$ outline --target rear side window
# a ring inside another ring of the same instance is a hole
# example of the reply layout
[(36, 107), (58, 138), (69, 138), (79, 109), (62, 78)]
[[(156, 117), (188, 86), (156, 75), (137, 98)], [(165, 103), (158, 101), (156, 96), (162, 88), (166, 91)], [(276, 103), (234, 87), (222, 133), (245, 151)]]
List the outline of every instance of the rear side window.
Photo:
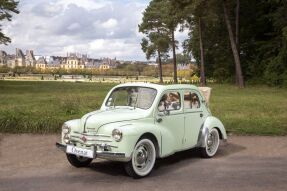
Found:
[(196, 109), (200, 108), (200, 102), (199, 97), (196, 93), (189, 91), (185, 91), (184, 96), (184, 108), (187, 109)]

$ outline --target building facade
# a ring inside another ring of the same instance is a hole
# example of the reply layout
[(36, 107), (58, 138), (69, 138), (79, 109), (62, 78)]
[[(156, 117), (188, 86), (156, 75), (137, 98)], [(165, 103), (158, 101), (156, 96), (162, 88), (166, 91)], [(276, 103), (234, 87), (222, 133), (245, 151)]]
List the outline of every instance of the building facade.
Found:
[(7, 66), (7, 53), (4, 51), (0, 50), (0, 66)]
[(45, 58), (44, 57), (40, 57), (37, 61), (35, 67), (38, 69), (45, 70), (47, 67), (47, 62)]
[(25, 60), (25, 66), (35, 67), (36, 65), (36, 60), (34, 56), (33, 50), (28, 50), (26, 51)]
[(62, 63), (62, 68), (69, 70), (70, 69), (83, 69), (85, 68), (84, 59), (83, 60), (80, 56), (76, 56), (78, 55), (74, 53), (70, 53), (67, 57), (65, 62)]
[(41, 70), (50, 69), (59, 69), (61, 68), (66, 70), (77, 69), (95, 69), (106, 70), (112, 68), (116, 68), (118, 63), (117, 63), (116, 59), (105, 58), (97, 59), (89, 58), (88, 55), (83, 55), (76, 53), (68, 53), (66, 57), (56, 56), (50, 56), (46, 57), (40, 56), (34, 56), (33, 50), (27, 50), (25, 56), (20, 48), (16, 48), (15, 54), (9, 55), (4, 51), (0, 50), (0, 66), (7, 66), (11, 68), (18, 67), (34, 67)]

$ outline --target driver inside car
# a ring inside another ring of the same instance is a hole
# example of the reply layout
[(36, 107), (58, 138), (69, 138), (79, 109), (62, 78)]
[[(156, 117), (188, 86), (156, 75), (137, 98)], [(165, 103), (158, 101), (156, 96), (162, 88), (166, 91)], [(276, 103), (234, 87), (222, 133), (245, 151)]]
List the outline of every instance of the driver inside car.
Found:
[(168, 110), (178, 110), (180, 107), (179, 97), (178, 93), (172, 93), (174, 92), (170, 93), (169, 94), (169, 98), (168, 96), (169, 100), (169, 105)]
[(161, 111), (167, 110), (168, 103), (167, 98), (168, 98), (167, 94), (164, 94), (161, 99), (158, 106), (158, 111), (163, 112)]

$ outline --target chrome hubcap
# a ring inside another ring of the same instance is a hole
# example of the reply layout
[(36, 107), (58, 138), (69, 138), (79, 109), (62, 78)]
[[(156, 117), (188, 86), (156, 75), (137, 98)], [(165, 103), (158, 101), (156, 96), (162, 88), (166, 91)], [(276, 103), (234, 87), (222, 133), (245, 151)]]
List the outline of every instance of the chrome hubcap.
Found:
[(215, 154), (218, 148), (219, 142), (219, 136), (217, 130), (212, 130), (209, 134), (207, 138), (206, 147), (207, 151), (211, 156)]
[(144, 168), (146, 165), (148, 161), (148, 158), (149, 154), (147, 148), (143, 145), (141, 145), (137, 150), (135, 154), (136, 160), (135, 159), (136, 165), (139, 168)]
[(143, 176), (147, 175), (152, 169), (154, 165), (156, 156), (155, 148), (152, 142), (153, 141), (151, 141), (147, 139), (144, 139), (140, 141), (139, 142), (136, 146), (133, 153), (132, 162), (133, 168), (138, 175)]
[(211, 147), (213, 145), (214, 141), (214, 135), (213, 134), (209, 134), (208, 137), (207, 143), (208, 147)]

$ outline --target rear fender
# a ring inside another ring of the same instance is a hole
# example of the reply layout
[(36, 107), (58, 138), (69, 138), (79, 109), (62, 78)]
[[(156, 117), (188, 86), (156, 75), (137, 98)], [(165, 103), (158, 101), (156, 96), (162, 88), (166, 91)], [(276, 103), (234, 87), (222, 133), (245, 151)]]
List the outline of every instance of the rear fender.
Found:
[(226, 131), (223, 124), (222, 123), (218, 118), (211, 116), (210, 116), (206, 118), (205, 121), (201, 127), (200, 132), (198, 137), (197, 146), (198, 147), (206, 147), (206, 140), (209, 133), (212, 128), (216, 128), (218, 131), (220, 135), (220, 139), (221, 139), (225, 141), (227, 140), (227, 136)]

